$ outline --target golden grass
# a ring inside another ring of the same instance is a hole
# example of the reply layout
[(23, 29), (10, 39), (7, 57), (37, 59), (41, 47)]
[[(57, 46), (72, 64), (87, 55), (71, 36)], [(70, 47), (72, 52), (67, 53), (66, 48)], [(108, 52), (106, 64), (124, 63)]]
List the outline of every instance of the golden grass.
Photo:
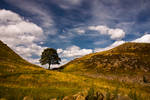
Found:
[[(87, 68), (84, 63), (79, 62), (81, 63), (70, 64), (68, 68), (67, 66), (64, 72), (62, 72), (47, 70), (38, 66), (31, 64), (24, 60), (12, 51), (12, 50), (2, 43), (0, 43), (0, 47), (3, 49), (0, 49), (0, 98), (5, 98), (8, 100), (20, 100), (27, 96), (28, 96), (36, 100), (44, 100), (52, 98), (55, 98), (62, 95), (71, 95), (88, 89), (93, 85), (98, 90), (100, 90), (104, 92), (108, 89), (111, 91), (115, 89), (116, 87), (120, 87), (119, 88), (120, 93), (124, 94), (128, 94), (131, 90), (136, 91), (144, 96), (150, 97), (150, 94), (148, 94), (150, 91), (150, 87), (146, 85), (143, 85), (136, 83), (135, 84), (126, 82), (120, 82), (117, 80), (109, 80), (102, 78), (97, 78), (91, 77), (87, 75), (81, 75), (82, 72), (90, 72), (86, 74), (88, 74), (95, 73), (95, 69), (85, 69)], [(82, 57), (77, 61), (81, 60), (88, 59), (94, 55), (97, 55), (97, 53)], [(77, 71), (73, 74), (72, 71)], [(70, 70), (70, 72), (67, 71)], [(4, 55), (6, 54), (7, 56)]]

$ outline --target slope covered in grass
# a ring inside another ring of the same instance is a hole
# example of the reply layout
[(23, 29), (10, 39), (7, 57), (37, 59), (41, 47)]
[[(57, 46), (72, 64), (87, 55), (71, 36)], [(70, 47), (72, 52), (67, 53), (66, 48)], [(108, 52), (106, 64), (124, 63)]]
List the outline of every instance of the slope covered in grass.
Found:
[[(87, 76), (83, 76), (70, 73), (66, 72), (61, 72), (49, 70), (47, 70), (36, 65), (34, 65), (28, 62), (23, 59), (13, 51), (5, 44), (1, 42), (0, 43), (0, 99), (4, 98), (7, 100), (36, 100), (51, 100), (49, 99), (54, 98), (61, 97), (75, 94), (77, 93), (88, 89), (92, 86), (97, 90), (103, 92), (101, 93), (105, 93), (109, 88), (109, 91), (112, 91), (116, 89), (116, 87), (119, 87), (119, 94), (122, 95), (126, 95), (132, 91), (136, 91), (137, 94), (141, 94), (141, 96), (146, 99), (142, 99), (144, 100), (149, 100), (150, 96), (149, 94), (150, 90), (150, 86), (148, 85), (142, 85), (138, 83), (132, 84), (133, 83), (124, 82), (120, 82), (116, 80), (108, 80), (104, 78), (100, 78)], [(73, 99), (68, 99), (71, 100)]]
[[(47, 70), (36, 65), (32, 64), (28, 62), (23, 59), (13, 51), (5, 44), (0, 41), (0, 98), (5, 98), (9, 100), (21, 100), (27, 96), (28, 98), (28, 96), (35, 99), (36, 100), (45, 100), (51, 98), (56, 98), (57, 96), (73, 94), (81, 90), (81, 88), (86, 83), (82, 80), (84, 80), (84, 78), (77, 76), (69, 74), (62, 73), (60, 72)], [(82, 82), (82, 86), (79, 83)]]
[(8, 62), (6, 61), (11, 62), (17, 62), (24, 63), (28, 64), (27, 61), (26, 61), (23, 59), (17, 54), (6, 45), (8, 44), (4, 44), (1, 40), (0, 43), (0, 61), (4, 61)]
[(117, 47), (107, 51), (90, 54), (76, 59), (61, 67), (64, 71), (76, 71), (100, 73), (103, 72), (115, 72), (119, 73), (126, 72), (150, 72), (150, 44), (146, 43), (126, 43)]

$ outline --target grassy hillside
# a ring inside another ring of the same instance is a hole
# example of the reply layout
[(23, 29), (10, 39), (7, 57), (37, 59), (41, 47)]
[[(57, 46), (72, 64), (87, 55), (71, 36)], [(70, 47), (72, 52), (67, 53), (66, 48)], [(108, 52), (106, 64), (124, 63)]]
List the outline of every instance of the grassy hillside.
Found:
[(12, 50), (5, 44), (1, 41), (0, 42), (0, 61), (4, 62), (2, 61), (10, 62), (8, 61), (16, 63), (14, 62), (18, 63), (16, 62), (20, 63), (24, 63), (29, 64), (28, 62), (23, 59), (17, 54)]
[(76, 59), (61, 67), (65, 71), (76, 71), (89, 72), (100, 73), (105, 72), (103, 73), (110, 72), (115, 73), (132, 72), (130, 73), (137, 72), (150, 72), (150, 44), (144, 43), (126, 43), (117, 47), (107, 51), (90, 54)]
[[(142, 100), (150, 100), (150, 87), (148, 84), (142, 83), (137, 83), (121, 82), (117, 80), (109, 80), (102, 77), (94, 77), (86, 75), (74, 74), (66, 72), (61, 72), (49, 70), (47, 70), (38, 66), (32, 64), (28, 62), (23, 59), (9, 48), (6, 44), (0, 42), (0, 99), (4, 98), (7, 100), (51, 100), (49, 99), (65, 96), (72, 95), (87, 90), (92, 86), (94, 87), (96, 91), (100, 91), (105, 94), (107, 94), (109, 89), (110, 92), (114, 91), (119, 86), (119, 90), (118, 94), (121, 95), (131, 95), (131, 97), (134, 97), (134, 93), (130, 93), (136, 91), (136, 94), (141, 94), (140, 96), (145, 99)], [(92, 54), (90, 56), (88, 55), (84, 57), (91, 57), (96, 54)], [(73, 100), (71, 98), (67, 100)], [(81, 58), (79, 59), (83, 59), (85, 58)], [(143, 99), (138, 99), (141, 100)]]
[(35, 99), (36, 100), (45, 100), (49, 98), (52, 98), (57, 97), (63, 95), (67, 95), (76, 93), (82, 89), (81, 87), (85, 88), (77, 83), (82, 82), (83, 82), (82, 86), (83, 84), (84, 86), (85, 82), (81, 80), (86, 80), (86, 79), (81, 77), (69, 74), (67, 74), (59, 72), (47, 70), (38, 66), (32, 64), (28, 62), (23, 59), (13, 51), (5, 44), (0, 41), (0, 98), (5, 98), (9, 100), (21, 100), (25, 97), (28, 96)]
[(139, 86), (145, 86), (148, 90), (150, 86), (150, 44), (148, 43), (126, 43), (107, 51), (100, 52), (94, 53), (84, 56), (80, 58), (75, 59), (68, 63), (62, 66), (60, 69), (63, 72), (71, 73), (77, 75), (81, 75), (91, 77), (93, 78), (104, 79), (111, 81), (113, 80), (114, 81), (117, 83), (121, 82), (121, 84), (125, 82), (126, 83), (130, 83), (132, 87), (133, 86), (137, 83), (141, 85)]

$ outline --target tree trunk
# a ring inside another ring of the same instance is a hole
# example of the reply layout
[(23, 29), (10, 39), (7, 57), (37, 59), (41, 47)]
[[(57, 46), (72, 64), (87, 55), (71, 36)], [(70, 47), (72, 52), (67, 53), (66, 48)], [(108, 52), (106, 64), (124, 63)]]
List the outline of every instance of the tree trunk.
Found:
[(50, 69), (50, 64), (51, 66), (50, 62), (49, 65), (48, 69)]

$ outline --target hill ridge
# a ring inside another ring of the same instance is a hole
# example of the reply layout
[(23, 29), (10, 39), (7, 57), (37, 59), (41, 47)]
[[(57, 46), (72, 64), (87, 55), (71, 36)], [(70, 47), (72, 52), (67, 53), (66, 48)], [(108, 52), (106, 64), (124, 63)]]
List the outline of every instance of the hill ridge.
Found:
[(18, 61), (26, 63), (30, 63), (28, 62), (21, 57), (16, 53), (9, 47), (8, 48), (7, 44), (3, 43), (0, 39), (0, 58), (1, 62), (3, 60), (7, 61), (6, 60), (12, 61), (16, 61), (14, 62)]
[(79, 58), (77, 58), (66, 64), (60, 67), (60, 69), (62, 69), (65, 71), (71, 71), (72, 69), (72, 68), (77, 70), (81, 69), (89, 71), (88, 69), (95, 70), (96, 72), (107, 71), (117, 71), (117, 70), (122, 72), (125, 71), (133, 70), (134, 72), (135, 70), (142, 71), (146, 71), (144, 72), (150, 71), (150, 60), (148, 59), (150, 56), (150, 43), (141, 43), (127, 42), (129, 43), (125, 43), (114, 48), (109, 50), (95, 53), (89, 54)]
[[(27, 99), (36, 100), (45, 100), (62, 98), (62, 96), (65, 98), (64, 96), (71, 96), (80, 93), (85, 90), (88, 91), (89, 87), (94, 86), (96, 91), (101, 91), (103, 95), (104, 94), (108, 92), (108, 90), (113, 93), (114, 89), (119, 86), (119, 94), (123, 93), (123, 95), (128, 95), (126, 94), (130, 93), (130, 89), (139, 93), (143, 95), (142, 96), (148, 98), (142, 100), (149, 100), (150, 97), (149, 92), (149, 85), (142, 85), (134, 81), (137, 84), (133, 83), (127, 83), (130, 82), (125, 80), (122, 84), (119, 80), (114, 79), (113, 81), (112, 78), (112, 74), (110, 78), (109, 76), (95, 77), (94, 74), (90, 76), (90, 74), (82, 75), (79, 74), (77, 75), (73, 73), (68, 73), (68, 69), (67, 72), (60, 72), (56, 71), (48, 70), (45, 69), (27, 62), (18, 55), (5, 44), (1, 42), (0, 43), (0, 99), (11, 100), (23, 100)], [(95, 68), (94, 70), (92, 66), (89, 71), (95, 71)], [(147, 77), (145, 77), (145, 82), (149, 82)], [(87, 70), (86, 69), (86, 67), (84, 67), (81, 71)], [(75, 71), (77, 72), (79, 70), (74, 69), (71, 71)], [(139, 78), (133, 76), (133, 79), (137, 78), (139, 81)], [(70, 98), (67, 100), (74, 100), (74, 98)], [(118, 76), (120, 80), (121, 79), (122, 79), (119, 74)], [(80, 64), (80, 69), (82, 65), (83, 64)], [(90, 58), (89, 56), (85, 58)], [(81, 100), (79, 99), (81, 98), (77, 99), (75, 100)], [(131, 77), (128, 78), (131, 80)], [(80, 59), (83, 60), (85, 59)], [(106, 78), (108, 77), (109, 79)]]

